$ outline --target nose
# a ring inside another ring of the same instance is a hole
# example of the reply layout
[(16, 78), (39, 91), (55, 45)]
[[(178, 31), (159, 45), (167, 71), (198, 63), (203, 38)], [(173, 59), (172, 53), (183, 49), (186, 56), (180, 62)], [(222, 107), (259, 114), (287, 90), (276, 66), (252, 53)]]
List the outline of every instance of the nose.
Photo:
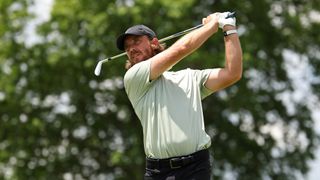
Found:
[(127, 48), (127, 52), (130, 56), (131, 55), (136, 52), (137, 52), (136, 48), (135, 48), (132, 46)]

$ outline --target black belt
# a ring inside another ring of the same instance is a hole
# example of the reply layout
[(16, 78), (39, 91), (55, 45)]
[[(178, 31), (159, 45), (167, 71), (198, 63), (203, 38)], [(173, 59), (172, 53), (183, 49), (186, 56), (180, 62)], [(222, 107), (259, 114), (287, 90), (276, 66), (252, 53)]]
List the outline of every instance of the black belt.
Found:
[(182, 167), (187, 165), (196, 161), (203, 160), (208, 160), (209, 158), (209, 151), (208, 149), (204, 149), (189, 155), (182, 156), (170, 158), (162, 159), (146, 158), (146, 167), (150, 169), (158, 169), (167, 168), (174, 169)]

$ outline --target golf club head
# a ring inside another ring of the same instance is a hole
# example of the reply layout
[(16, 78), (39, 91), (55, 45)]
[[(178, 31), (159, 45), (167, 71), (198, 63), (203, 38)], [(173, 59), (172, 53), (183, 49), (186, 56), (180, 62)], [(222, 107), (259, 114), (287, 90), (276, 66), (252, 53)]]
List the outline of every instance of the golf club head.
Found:
[(101, 71), (102, 65), (102, 61), (99, 61), (95, 69), (94, 74), (97, 76), (99, 76)]

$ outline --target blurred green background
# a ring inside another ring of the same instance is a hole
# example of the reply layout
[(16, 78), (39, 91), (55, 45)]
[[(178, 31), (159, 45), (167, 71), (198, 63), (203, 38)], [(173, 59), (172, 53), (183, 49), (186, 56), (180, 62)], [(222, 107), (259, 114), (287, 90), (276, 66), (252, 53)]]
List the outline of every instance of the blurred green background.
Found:
[[(134, 112), (123, 88), (123, 81), (125, 57), (104, 64), (101, 75), (97, 78), (93, 73), (97, 60), (121, 53), (116, 49), (115, 40), (118, 35), (134, 24), (144, 24), (154, 29), (161, 38), (194, 26), (201, 23), (201, 19), (213, 12), (236, 11), (238, 28), (244, 56), (244, 69), (243, 78), (233, 86), (209, 96), (203, 102), (206, 130), (212, 138), (211, 150), (214, 160), (212, 172), (214, 179), (282, 179), (306, 179), (311, 161), (316, 158), (316, 151), (319, 145), (320, 123), (320, 35), (320, 1), (312, 0), (269, 0), (253, 1), (209, 0), (80, 0), (0, 0), (0, 179), (101, 179), (138, 180), (143, 178), (145, 158), (143, 148), (141, 125)], [(220, 31), (212, 37), (197, 51), (174, 67), (174, 71), (188, 67), (200, 69), (224, 66), (224, 50), (223, 35)], [(166, 44), (173, 44), (174, 39)]]

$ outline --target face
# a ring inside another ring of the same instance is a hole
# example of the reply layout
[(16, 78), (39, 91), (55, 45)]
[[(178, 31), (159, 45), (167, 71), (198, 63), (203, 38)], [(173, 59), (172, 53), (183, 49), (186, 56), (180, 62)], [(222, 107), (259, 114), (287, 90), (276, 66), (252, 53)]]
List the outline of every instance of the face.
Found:
[(128, 35), (125, 40), (124, 47), (130, 62), (134, 65), (135, 64), (145, 60), (148, 59), (154, 55), (154, 53), (151, 45), (152, 43), (147, 36), (138, 36)]

